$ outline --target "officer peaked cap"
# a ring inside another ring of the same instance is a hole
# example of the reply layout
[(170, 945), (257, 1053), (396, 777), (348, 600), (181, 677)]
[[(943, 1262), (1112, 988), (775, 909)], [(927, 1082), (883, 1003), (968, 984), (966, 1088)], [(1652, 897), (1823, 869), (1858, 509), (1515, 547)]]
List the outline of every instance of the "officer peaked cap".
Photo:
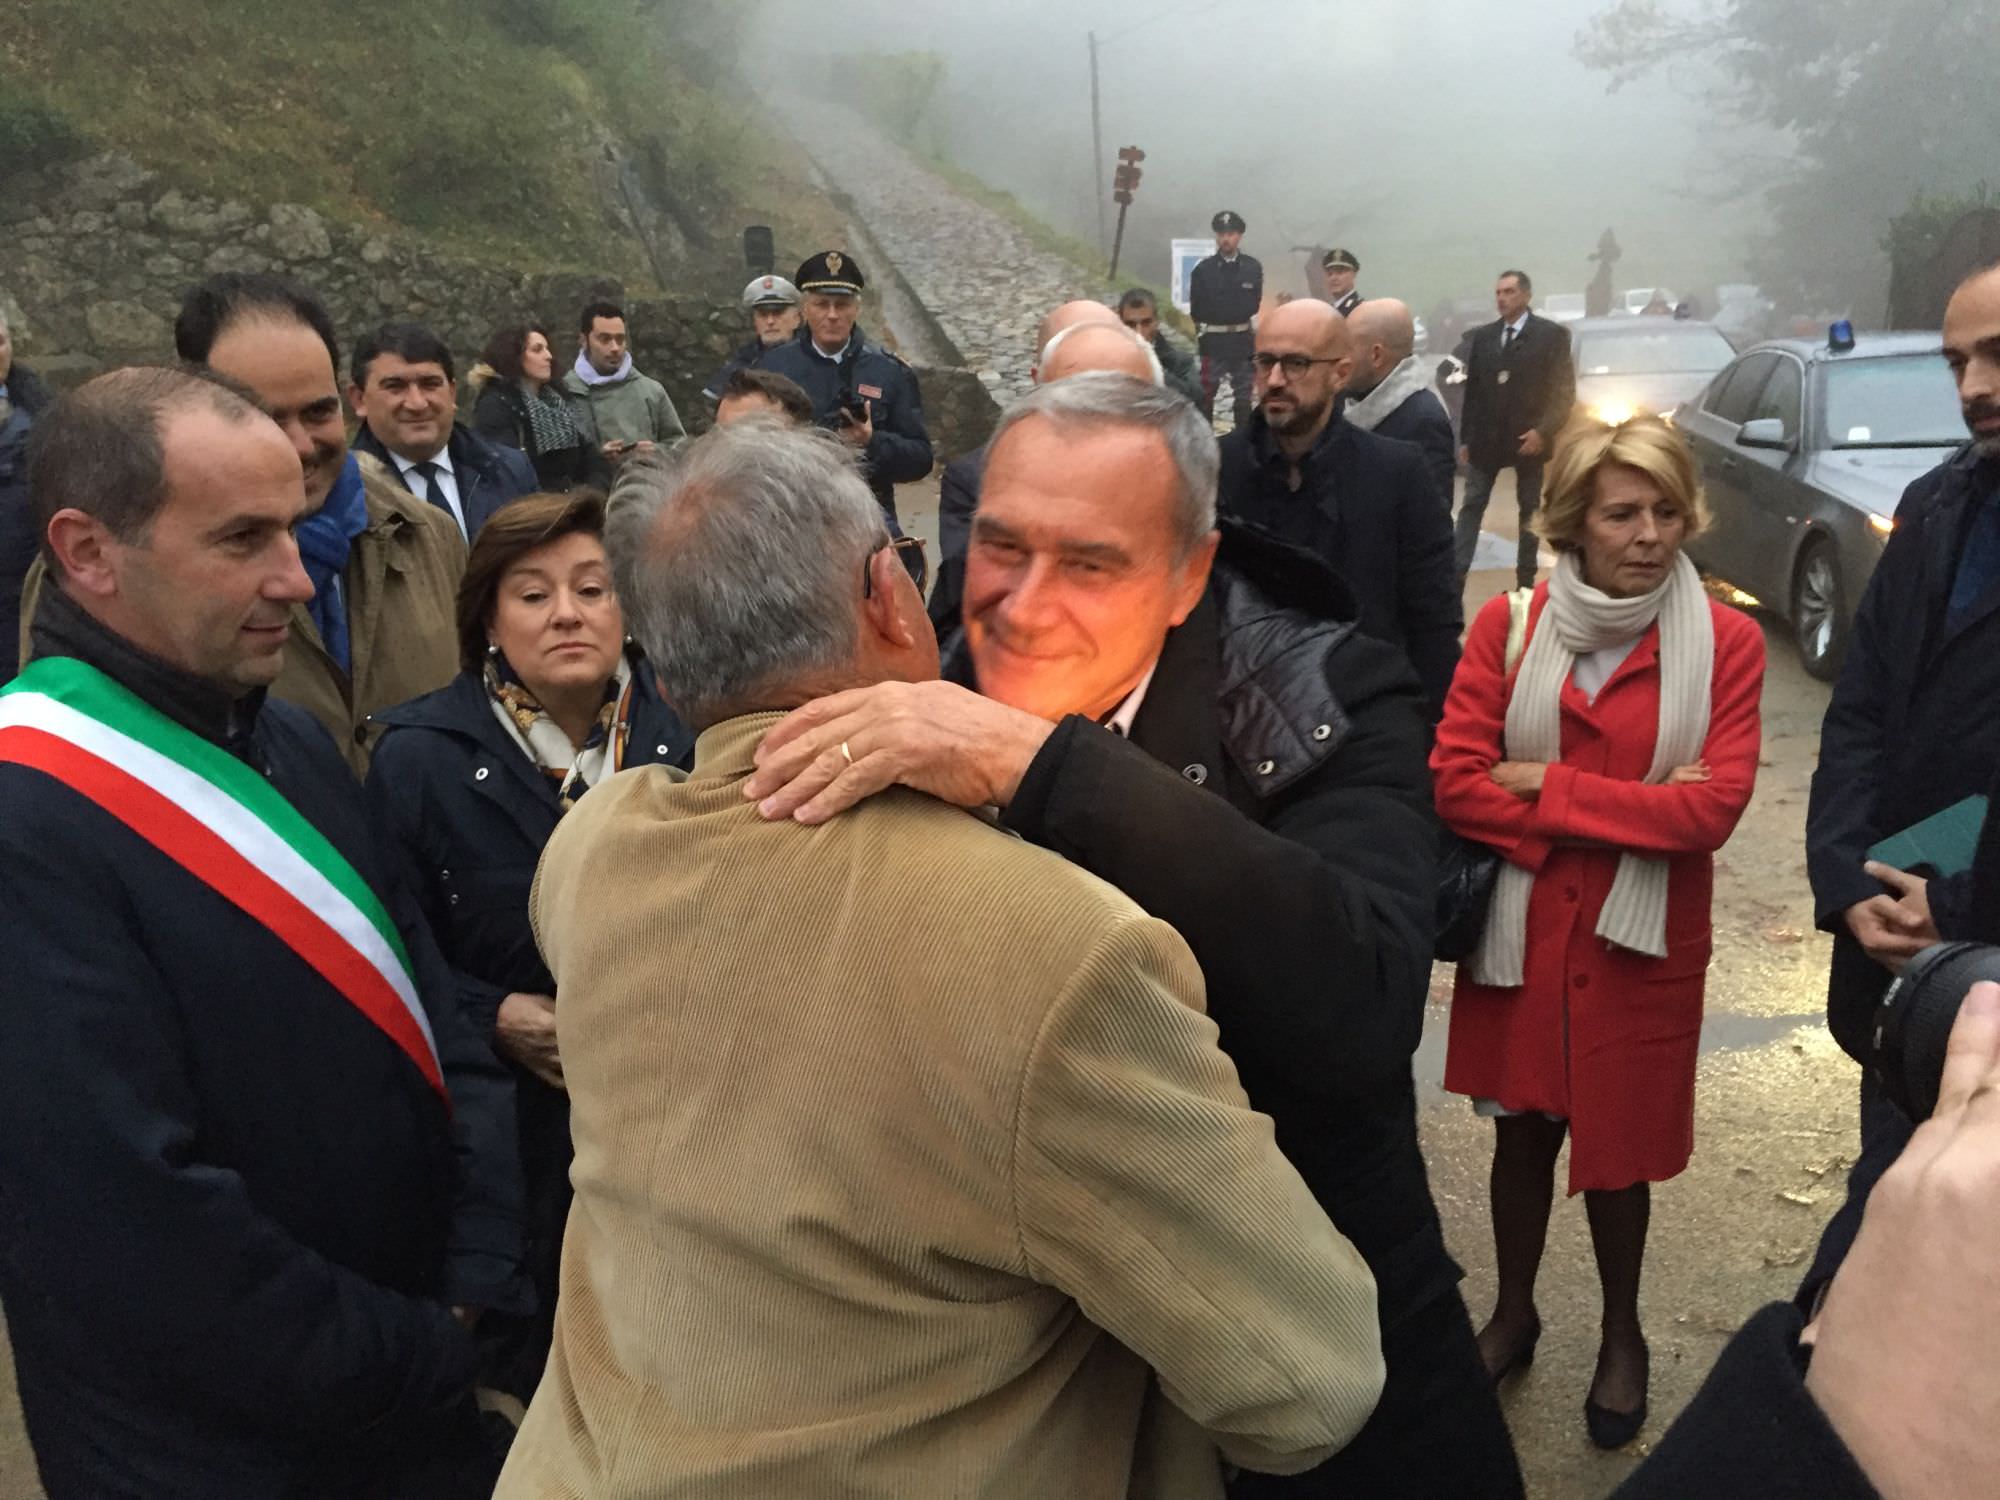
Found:
[(1244, 232), (1247, 226), (1241, 215), (1233, 211), (1224, 210), (1217, 212), (1212, 221), (1212, 229), (1215, 233), (1232, 232)]
[(1360, 267), (1358, 259), (1351, 251), (1340, 248), (1327, 250), (1322, 260), (1323, 270), (1330, 271), (1345, 269), (1359, 273)]
[(858, 296), (865, 287), (865, 278), (859, 265), (844, 251), (830, 250), (811, 257), (799, 266), (795, 279), (800, 292)]

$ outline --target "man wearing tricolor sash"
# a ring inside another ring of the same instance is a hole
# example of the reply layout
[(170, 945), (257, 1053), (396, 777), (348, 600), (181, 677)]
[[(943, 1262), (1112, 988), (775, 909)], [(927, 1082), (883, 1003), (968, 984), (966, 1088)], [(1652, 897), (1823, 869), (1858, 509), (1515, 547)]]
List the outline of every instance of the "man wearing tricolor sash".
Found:
[(476, 1425), (470, 1324), (485, 1307), (520, 1311), (518, 1193), (498, 1147), (513, 1130), (508, 1077), (456, 1015), (443, 962), (376, 849), (364, 803), (330, 738), (304, 711), (264, 698), (283, 661), (292, 609), (313, 593), (292, 531), (309, 509), (298, 457), (278, 426), (236, 389), (198, 374), (147, 368), (99, 376), (48, 413), (30, 469), (30, 493), (53, 585), (35, 615), (35, 661), (0, 698), (0, 943), (8, 956), (0, 1014), (0, 1288), (30, 1437), (50, 1499), (240, 1500), (277, 1495), (379, 1500), (486, 1496), (495, 1470)]

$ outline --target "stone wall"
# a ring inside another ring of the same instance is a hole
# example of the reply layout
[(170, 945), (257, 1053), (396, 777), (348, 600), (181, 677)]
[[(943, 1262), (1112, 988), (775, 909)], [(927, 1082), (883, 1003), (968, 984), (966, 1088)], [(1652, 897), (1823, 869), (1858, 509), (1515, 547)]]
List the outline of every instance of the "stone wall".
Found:
[[(437, 254), (414, 237), (333, 221), (300, 204), (258, 205), (186, 194), (125, 157), (107, 154), (43, 172), (0, 175), (0, 306), (8, 307), (25, 362), (51, 365), (65, 385), (104, 365), (172, 357), (171, 322), (187, 288), (206, 274), (230, 270), (283, 272), (313, 288), (333, 311), (345, 351), (365, 328), (391, 318), (427, 322), (451, 345), (463, 374), (496, 326), (529, 316), (545, 323), (564, 365), (576, 354), (576, 311), (595, 295), (617, 295), (625, 304), (638, 366), (665, 384), (690, 426), (707, 417), (698, 391), (749, 331), (739, 300), (741, 280), (734, 267), (689, 268), (688, 286), (673, 296), (625, 298), (618, 283), (580, 270), (525, 273)], [(964, 371), (920, 370), (939, 450), (951, 455), (981, 443), (994, 414), (967, 390)]]

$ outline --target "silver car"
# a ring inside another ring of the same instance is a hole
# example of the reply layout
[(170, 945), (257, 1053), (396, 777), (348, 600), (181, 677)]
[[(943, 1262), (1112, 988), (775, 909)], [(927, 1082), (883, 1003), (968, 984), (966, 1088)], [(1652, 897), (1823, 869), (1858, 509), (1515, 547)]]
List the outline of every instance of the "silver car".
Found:
[(1777, 340), (1748, 349), (1672, 417), (1690, 439), (1712, 510), (1712, 527), (1687, 547), (1697, 566), (1787, 619), (1807, 671), (1824, 680), (1837, 674), (1859, 599), (1894, 524), (1894, 513), (1907, 484), (1951, 455), (1967, 438), (1954, 383), (1935, 333), (1882, 333), (1828, 341)]
[(1678, 405), (1700, 393), (1716, 373), (1735, 357), (1734, 347), (1709, 323), (1652, 316), (1643, 318), (1615, 315), (1569, 323), (1578, 404), (1600, 419), (1614, 424), (1641, 412), (1671, 413)]

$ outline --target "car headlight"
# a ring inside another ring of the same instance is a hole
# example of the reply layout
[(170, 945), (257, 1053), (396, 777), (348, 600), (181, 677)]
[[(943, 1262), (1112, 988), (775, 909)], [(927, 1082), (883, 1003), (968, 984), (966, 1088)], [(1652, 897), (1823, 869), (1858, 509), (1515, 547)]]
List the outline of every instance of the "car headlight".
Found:
[(1596, 420), (1608, 426), (1619, 426), (1636, 415), (1636, 408), (1632, 403), (1618, 400), (1607, 400), (1591, 404), (1589, 414)]
[(1869, 526), (1878, 536), (1887, 537), (1892, 533), (1895, 525), (1894, 517), (1871, 513), (1867, 518)]

